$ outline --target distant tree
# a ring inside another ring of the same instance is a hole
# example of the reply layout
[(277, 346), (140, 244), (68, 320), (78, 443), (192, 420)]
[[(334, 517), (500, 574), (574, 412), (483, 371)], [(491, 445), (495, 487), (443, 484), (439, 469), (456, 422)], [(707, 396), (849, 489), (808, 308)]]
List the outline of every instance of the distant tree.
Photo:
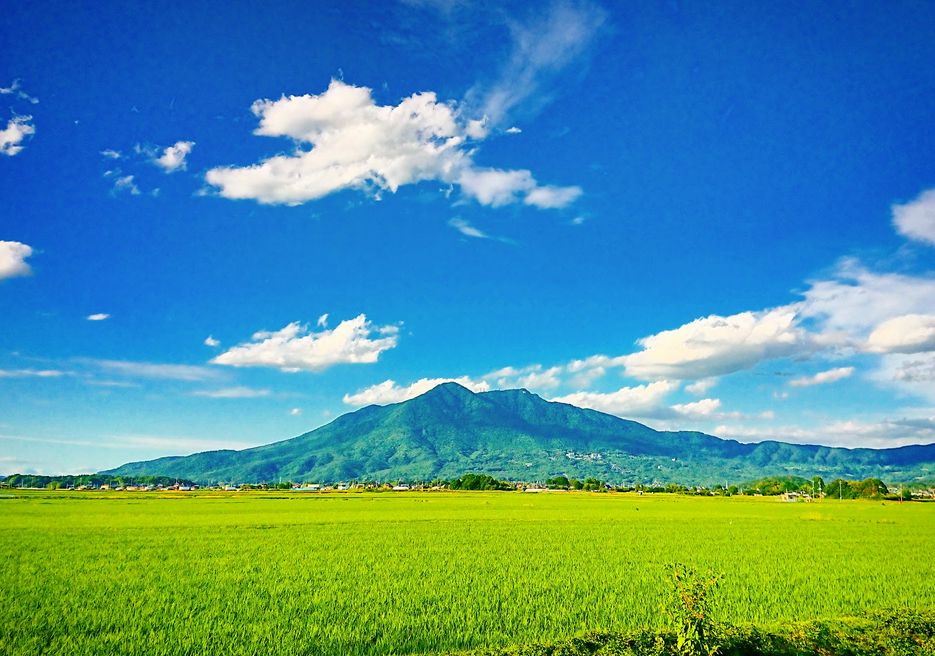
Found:
[(570, 488), (574, 490), (581, 490), (583, 487), (583, 483), (580, 481), (576, 479), (570, 479), (569, 484)]
[(449, 488), (455, 490), (515, 490), (514, 486), (508, 482), (499, 480), (487, 475), (468, 473), (459, 478), (449, 482)]
[(568, 489), (570, 486), (570, 481), (565, 475), (561, 475), (550, 478), (546, 480), (546, 486), (550, 488), (557, 489)]
[(604, 482), (598, 479), (589, 477), (583, 482), (582, 489), (586, 491), (602, 491), (606, 488)]

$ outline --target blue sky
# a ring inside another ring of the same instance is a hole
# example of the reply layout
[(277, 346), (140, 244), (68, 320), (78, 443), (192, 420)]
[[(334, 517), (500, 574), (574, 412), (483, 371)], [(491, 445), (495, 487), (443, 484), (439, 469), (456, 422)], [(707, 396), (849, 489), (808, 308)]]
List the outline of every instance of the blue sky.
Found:
[(932, 3), (796, 3), (754, 8), (745, 3), (466, 3), (442, 0), (377, 3), (272, 3), (261, 10), (236, 3), (145, 9), (114, 3), (22, 3), (5, 8), (0, 27), (0, 222), (0, 471), (83, 472), (156, 456), (265, 443), (299, 434), (363, 404), (398, 402), (449, 378), (478, 390), (513, 387), (667, 428), (699, 429), (726, 437), (874, 447), (935, 442), (935, 50)]

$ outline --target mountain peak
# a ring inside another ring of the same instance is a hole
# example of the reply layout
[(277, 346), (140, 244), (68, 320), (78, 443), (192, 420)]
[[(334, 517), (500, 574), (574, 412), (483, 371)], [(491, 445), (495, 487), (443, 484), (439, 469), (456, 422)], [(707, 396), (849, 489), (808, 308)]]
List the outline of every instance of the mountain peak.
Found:
[(476, 394), (472, 391), (459, 383), (452, 381), (441, 383), (419, 396), (424, 396), (446, 394), (450, 395), (452, 394), (465, 397), (470, 397)]

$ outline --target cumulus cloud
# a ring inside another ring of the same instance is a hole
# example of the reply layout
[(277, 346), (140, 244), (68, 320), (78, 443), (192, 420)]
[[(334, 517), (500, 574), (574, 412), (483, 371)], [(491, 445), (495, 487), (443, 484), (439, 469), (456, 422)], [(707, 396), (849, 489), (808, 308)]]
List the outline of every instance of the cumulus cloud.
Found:
[(840, 332), (862, 342), (870, 332), (885, 321), (908, 314), (930, 314), (935, 305), (935, 277), (928, 275), (910, 275), (898, 273), (882, 273), (871, 271), (855, 259), (848, 258), (841, 261), (833, 275), (827, 279), (812, 282), (811, 286), (804, 294), (805, 299), (799, 310), (801, 317), (817, 320), (825, 332)]
[(103, 321), (109, 319), (112, 315), (105, 313), (94, 313), (96, 314), (91, 314), (86, 317), (86, 320), (91, 321)]
[(793, 305), (757, 312), (744, 312), (728, 316), (713, 315), (695, 320), (676, 329), (665, 331), (640, 339), (638, 343), (642, 350), (624, 357), (625, 368), (628, 375), (642, 379), (694, 379), (718, 376), (749, 368), (763, 360), (792, 355), (810, 348), (810, 339), (806, 332), (796, 325), (796, 310)]
[(271, 395), (270, 389), (258, 389), (242, 386), (237, 386), (211, 390), (199, 390), (192, 393), (195, 396), (217, 399), (230, 399), (253, 398), (266, 397)]
[(558, 366), (546, 368), (539, 363), (518, 368), (510, 366), (499, 369), (484, 375), (484, 380), (491, 381), (499, 388), (523, 388), (533, 390), (553, 390), (561, 385), (560, 375), (564, 369)]
[(407, 386), (401, 386), (393, 380), (388, 380), (359, 391), (354, 394), (345, 394), (343, 398), (344, 403), (351, 406), (382, 405), (402, 402), (416, 397), (444, 383), (455, 382), (475, 392), (489, 392), (490, 386), (485, 380), (477, 381), (465, 376), (455, 378), (423, 378)]
[(698, 401), (681, 404), (675, 404), (670, 408), (679, 415), (691, 418), (708, 418), (713, 416), (720, 409), (721, 405), (720, 399), (714, 398), (706, 398)]
[(685, 389), (688, 393), (695, 395), (702, 395), (718, 384), (718, 378), (705, 378), (694, 382), (686, 386)]
[(257, 366), (277, 368), (286, 372), (307, 371), (322, 371), (336, 364), (349, 363), (372, 363), (377, 361), (381, 353), (396, 346), (398, 328), (394, 326), (374, 327), (362, 313), (353, 319), (342, 321), (336, 328), (319, 332), (310, 331), (308, 327), (297, 322), (291, 323), (279, 331), (261, 331), (254, 334), (250, 342), (236, 346), (214, 358), (211, 363), (239, 367)]
[(160, 156), (153, 159), (153, 163), (161, 168), (167, 173), (172, 173), (181, 170), (185, 170), (187, 167), (186, 157), (191, 153), (195, 143), (191, 141), (178, 141), (173, 145), (165, 148), (162, 152)]
[(921, 193), (918, 197), (906, 204), (896, 204), (892, 206), (893, 224), (899, 233), (911, 239), (935, 245), (935, 188)]
[(868, 351), (879, 353), (916, 353), (928, 351), (935, 351), (935, 315), (929, 314), (909, 314), (896, 317), (885, 321), (875, 328), (868, 338), (866, 345)]
[(25, 260), (33, 254), (33, 249), (29, 246), (23, 243), (14, 241), (0, 241), (0, 280), (15, 277), (31, 275), (31, 269)]
[(806, 387), (831, 383), (847, 378), (853, 375), (855, 368), (851, 366), (831, 369), (817, 373), (811, 376), (806, 376), (797, 378), (790, 381), (789, 385), (795, 387)]
[(678, 388), (678, 384), (668, 380), (660, 380), (651, 383), (629, 387), (622, 387), (616, 391), (607, 393), (581, 391), (551, 399), (552, 401), (566, 403), (584, 408), (588, 408), (619, 416), (640, 416), (651, 415), (660, 409), (666, 396)]
[(402, 186), (431, 180), (460, 185), (463, 194), (485, 205), (498, 206), (521, 201), (539, 207), (562, 207), (574, 201), (582, 191), (576, 187), (540, 187), (529, 171), (479, 168), (473, 162), (475, 143), (488, 135), (476, 121), (466, 119), (455, 104), (439, 102), (434, 92), (415, 93), (396, 105), (376, 105), (369, 88), (353, 86), (333, 79), (326, 91), (318, 95), (284, 96), (278, 100), (257, 100), (251, 109), (259, 119), (256, 135), (291, 138), (296, 145), (292, 153), (276, 155), (251, 166), (216, 167), (208, 171), (205, 180), (225, 198), (252, 199), (265, 204), (299, 205), (345, 189), (395, 192)]
[(35, 134), (36, 129), (31, 116), (15, 116), (9, 120), (5, 128), (0, 131), (0, 154), (6, 155), (11, 157), (21, 152), (24, 148), (23, 143), (25, 139)]

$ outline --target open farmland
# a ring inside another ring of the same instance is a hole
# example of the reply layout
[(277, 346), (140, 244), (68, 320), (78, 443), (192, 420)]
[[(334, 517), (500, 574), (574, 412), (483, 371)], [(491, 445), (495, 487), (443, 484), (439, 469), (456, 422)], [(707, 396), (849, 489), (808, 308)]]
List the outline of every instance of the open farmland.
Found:
[(431, 653), (561, 638), (590, 629), (624, 630), (664, 622), (660, 609), (668, 589), (666, 565), (678, 561), (725, 575), (717, 594), (719, 619), (735, 622), (828, 617), (881, 608), (935, 608), (934, 505), (921, 503), (833, 502), (789, 504), (763, 498), (699, 498), (665, 495), (598, 494), (436, 493), (303, 495), (275, 493), (188, 494), (20, 493), (0, 501), (0, 605), (0, 654), (390, 654)]

